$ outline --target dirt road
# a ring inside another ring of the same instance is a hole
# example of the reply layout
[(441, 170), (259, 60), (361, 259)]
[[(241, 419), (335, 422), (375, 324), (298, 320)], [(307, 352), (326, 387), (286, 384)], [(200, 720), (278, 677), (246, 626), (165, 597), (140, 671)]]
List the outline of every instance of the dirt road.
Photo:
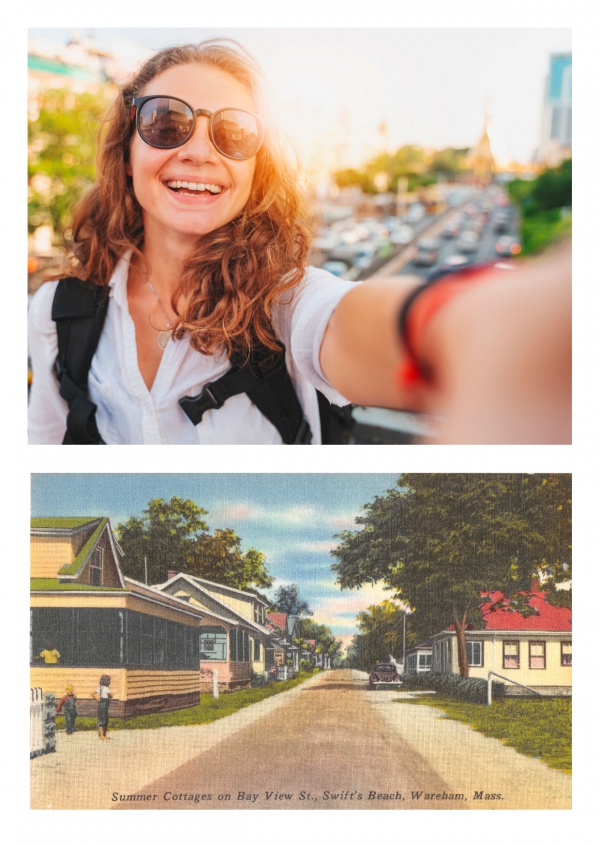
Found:
[(111, 742), (93, 744), (93, 760), (81, 761), (77, 781), (68, 786), (66, 758), (60, 774), (56, 769), (61, 746), (73, 757), (78, 741), (92, 741), (82, 735), (59, 739), (56, 761), (32, 765), (32, 807), (143, 809), (421, 809), (527, 809), (570, 808), (571, 778), (450, 720), (432, 708), (402, 702), (399, 691), (367, 691), (364, 674), (353, 671), (334, 671), (321, 674), (298, 688), (208, 726), (113, 733)]

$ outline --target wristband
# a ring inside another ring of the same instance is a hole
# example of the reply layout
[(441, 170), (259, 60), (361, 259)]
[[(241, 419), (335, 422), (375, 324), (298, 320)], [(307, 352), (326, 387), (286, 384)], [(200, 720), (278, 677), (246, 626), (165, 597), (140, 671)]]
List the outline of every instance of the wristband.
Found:
[(401, 389), (413, 389), (420, 386), (431, 387), (434, 382), (434, 375), (431, 368), (419, 355), (419, 347), (423, 332), (431, 318), (450, 300), (472, 284), (489, 278), (489, 271), (495, 267), (508, 267), (508, 265), (496, 265), (492, 263), (463, 268), (453, 268), (435, 271), (426, 281), (411, 292), (405, 301), (401, 309), (398, 322), (398, 328), (406, 359), (398, 368), (397, 379)]

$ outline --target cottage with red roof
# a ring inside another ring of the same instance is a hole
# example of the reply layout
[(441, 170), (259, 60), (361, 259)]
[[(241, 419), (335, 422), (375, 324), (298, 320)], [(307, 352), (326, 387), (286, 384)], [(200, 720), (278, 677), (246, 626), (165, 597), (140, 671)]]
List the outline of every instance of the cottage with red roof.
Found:
[(286, 678), (288, 672), (284, 672), (284, 668), (289, 668), (292, 674), (298, 672), (300, 664), (300, 649), (294, 642), (300, 635), (297, 616), (279, 612), (267, 612), (265, 616), (265, 622), (271, 633), (271, 640), (273, 651), (273, 663), (276, 669), (278, 678)]
[[(534, 612), (526, 616), (515, 610), (510, 610), (510, 602), (500, 591), (487, 595), (481, 609), (485, 622), (482, 631), (469, 627), (466, 636), (469, 676), (487, 679), (490, 672), (501, 675), (507, 685), (507, 695), (526, 691), (516, 685), (523, 685), (538, 692), (553, 695), (572, 695), (572, 609), (552, 605), (546, 600), (547, 594), (534, 584), (527, 604)], [(458, 674), (458, 655), (456, 635), (452, 626), (432, 637), (432, 669), (433, 673)]]

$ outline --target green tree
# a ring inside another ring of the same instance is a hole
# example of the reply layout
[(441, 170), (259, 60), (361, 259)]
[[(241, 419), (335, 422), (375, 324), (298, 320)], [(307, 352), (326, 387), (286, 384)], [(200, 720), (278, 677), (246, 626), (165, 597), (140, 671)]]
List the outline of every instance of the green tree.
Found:
[(240, 538), (230, 529), (217, 529), (211, 534), (204, 519), (208, 512), (190, 500), (172, 497), (169, 502), (158, 498), (151, 500), (143, 511), (143, 517), (133, 516), (116, 527), (116, 534), (124, 553), (123, 572), (130, 577), (143, 581), (154, 583), (164, 581), (171, 569), (197, 576), (242, 590), (253, 586), (269, 588), (273, 581), (267, 572), (264, 555), (254, 548), (242, 553)]
[(512, 202), (519, 210), (521, 219), (520, 231), (524, 255), (540, 252), (550, 244), (571, 232), (572, 224), (571, 206), (572, 202), (572, 159), (567, 159), (556, 168), (549, 168), (534, 180), (513, 180), (507, 188)]
[(301, 598), (299, 588), (295, 583), (288, 585), (281, 585), (276, 591), (273, 602), (273, 608), (278, 612), (296, 616), (305, 615), (310, 615), (313, 613), (309, 606), (308, 602)]
[(192, 553), (183, 572), (185, 572), (242, 590), (249, 588), (268, 588), (274, 583), (266, 568), (266, 560), (264, 554), (254, 549), (250, 549), (244, 554), (241, 548), (241, 540), (232, 529), (216, 529), (213, 534), (203, 533), (197, 539)]
[(39, 93), (36, 102), (36, 112), (30, 118), (28, 126), (28, 224), (30, 233), (42, 225), (51, 225), (59, 237), (64, 237), (71, 224), (73, 207), (94, 180), (96, 145), (96, 136), (111, 95), (109, 86), (98, 93), (85, 93), (77, 94), (65, 89), (48, 89)]
[(571, 543), (570, 521), (571, 507), (570, 475), (471, 474), (404, 474), (398, 479), (397, 487), (374, 499), (355, 520), (361, 529), (341, 533), (339, 546), (331, 553), (337, 561), (332, 567), (342, 588), (351, 588), (382, 580), (396, 593), (393, 597), (414, 608), (413, 631), (420, 637), (428, 636), (452, 623), (457, 635), (459, 667), (462, 676), (468, 676), (465, 631), (467, 624), (481, 625), (480, 602), (483, 593), (499, 590), (513, 600), (513, 608), (527, 614), (531, 611), (526, 601), (532, 575), (543, 572), (551, 589), (560, 581), (570, 579)]
[(385, 600), (381, 603), (357, 614), (357, 625), (360, 631), (361, 659), (360, 669), (368, 670), (375, 663), (390, 661), (390, 655), (397, 659), (402, 655), (403, 649), (404, 610), (391, 600)]
[(311, 641), (315, 641), (316, 645), (316, 652), (323, 654), (330, 655), (331, 665), (334, 666), (339, 663), (339, 658), (342, 646), (341, 642), (337, 639), (328, 626), (318, 623), (311, 618), (303, 618), (298, 620), (299, 639), (299, 646), (302, 642)]

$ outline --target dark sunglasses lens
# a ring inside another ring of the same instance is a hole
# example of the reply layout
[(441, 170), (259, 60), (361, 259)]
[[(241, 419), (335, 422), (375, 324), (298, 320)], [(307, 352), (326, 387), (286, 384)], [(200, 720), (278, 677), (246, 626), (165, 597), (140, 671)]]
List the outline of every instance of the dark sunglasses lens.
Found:
[(171, 148), (184, 144), (192, 131), (194, 116), (190, 108), (181, 101), (166, 97), (156, 97), (145, 102), (139, 109), (139, 132), (145, 142), (152, 146), (163, 148)]
[(212, 128), (214, 144), (219, 151), (228, 157), (242, 159), (251, 157), (258, 151), (262, 140), (262, 129), (257, 119), (251, 114), (243, 111), (232, 109), (225, 109), (214, 114)]

